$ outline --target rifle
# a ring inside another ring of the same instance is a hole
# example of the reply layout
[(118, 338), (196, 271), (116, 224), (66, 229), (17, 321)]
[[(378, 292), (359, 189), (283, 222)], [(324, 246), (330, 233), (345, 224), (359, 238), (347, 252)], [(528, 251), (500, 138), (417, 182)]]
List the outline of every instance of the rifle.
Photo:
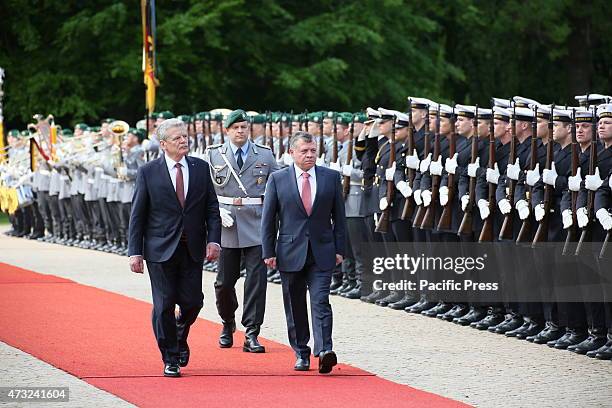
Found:
[[(394, 198), (395, 188), (394, 180), (386, 181), (387, 187), (386, 194), (387, 206), (381, 215), (376, 226), (375, 232), (382, 233), (387, 233), (389, 225), (390, 213), (391, 206)], [(389, 148), (390, 148), (388, 165), (387, 169), (394, 167), (396, 157), (395, 152), (395, 122), (396, 118), (394, 114), (392, 119), (392, 123), (391, 136), (389, 144)]]
[(249, 116), (249, 135), (251, 140), (254, 140), (253, 129), (254, 116)]
[[(595, 192), (588, 189), (587, 196), (587, 206), (588, 224), (582, 229), (578, 243), (575, 252), (576, 256), (580, 255), (583, 246), (583, 242), (590, 240), (591, 236), (593, 223), (595, 222), (594, 217), (594, 204)], [(592, 131), (590, 148), (589, 167), (589, 175), (594, 175), (595, 173), (597, 162), (597, 107), (594, 106), (592, 122)]]
[[(429, 118), (429, 114), (426, 115), (424, 130), (424, 148), (423, 159), (427, 158), (429, 154), (431, 149), (430, 144), (431, 143), (430, 139)], [(422, 204), (417, 206), (415, 216), (413, 222), (413, 228), (420, 228), (425, 214), (425, 210)]]
[[(545, 184), (544, 189), (543, 203), (544, 207), (544, 216), (540, 222), (536, 231), (532, 244), (532, 249), (540, 242), (544, 242), (548, 240), (548, 232), (549, 218), (552, 190), (552, 186)], [(553, 106), (551, 106), (550, 113), (550, 117), (548, 125), (549, 139), (546, 146), (546, 159), (545, 168), (550, 170), (552, 166), (553, 156), (553, 151), (554, 143), (552, 139), (553, 127)]]
[(308, 110), (306, 109), (304, 113), (304, 125), (305, 123), (304, 129), (308, 134), (309, 132), (309, 125)]
[[(479, 242), (493, 242), (493, 229), (495, 205), (495, 197), (496, 185), (492, 183), (488, 183), (488, 190), (489, 216), (484, 221), (483, 226), (479, 238)], [(495, 155), (494, 119), (490, 120), (489, 141), (489, 157), (488, 168), (494, 169), (496, 160)]]
[(324, 140), (323, 129), (323, 115), (321, 115), (319, 126), (319, 130), (320, 134), (319, 142), (318, 157), (321, 157), (325, 152)]
[(194, 152), (197, 152), (198, 150), (198, 139), (196, 123), (195, 112), (192, 116), (193, 133), (194, 137), (194, 142), (193, 146), (194, 148)]
[(338, 118), (334, 117), (333, 122), (333, 136), (332, 149), (332, 153), (331, 162), (337, 162), (338, 158), (338, 149), (337, 128), (337, 119)]
[[(353, 156), (352, 158), (353, 152), (353, 146), (354, 128), (354, 124), (355, 116), (353, 115), (351, 122), (349, 140), (347, 148), (348, 149), (347, 154), (346, 161), (345, 165), (346, 164), (352, 165)], [(350, 176), (343, 176), (343, 195), (345, 199), (349, 195), (350, 189)]]
[(222, 121), (223, 121), (222, 117), (220, 117), (222, 118), (217, 120), (218, 124), (218, 126), (220, 134), (221, 144), (224, 144), (225, 140), (223, 129), (223, 125)]
[(268, 145), (270, 148), (273, 155), (275, 155), (274, 149), (274, 145), (273, 126), (272, 114), (269, 110), (268, 113), (268, 118), (269, 132), (269, 136)]
[[(421, 229), (433, 229), (433, 226), (435, 215), (436, 206), (438, 202), (438, 197), (440, 182), (440, 176), (435, 175), (431, 175), (432, 181), (432, 192), (431, 203), (426, 209), (421, 226)], [(434, 149), (432, 161), (437, 161), (441, 154), (440, 141), (440, 107), (439, 104), (436, 116), (436, 132), (434, 138)]]
[[(577, 225), (576, 208), (578, 192), (571, 191), (571, 208), (573, 220), (572, 224), (568, 229), (562, 253), (562, 255), (568, 255), (570, 251), (570, 244), (575, 241), (577, 232), (575, 226)], [(571, 172), (572, 176), (576, 176), (579, 162), (579, 154), (578, 152), (579, 148), (576, 135), (575, 108), (572, 112), (572, 122), (571, 135), (572, 139), (571, 144)]]
[[(415, 149), (414, 134), (415, 130), (413, 122), (411, 101), (409, 97), (408, 102), (408, 106), (409, 126), (407, 139), (408, 147), (408, 155), (413, 155)], [(405, 199), (403, 208), (400, 219), (403, 220), (409, 219), (412, 215), (414, 211), (414, 200), (411, 196)], [(410, 168), (406, 169), (407, 182), (412, 189), (414, 179), (416, 174), (414, 169)]]
[[(463, 217), (458, 230), (458, 235), (464, 234), (469, 234), (472, 232), (473, 220), (473, 212), (475, 200), (476, 177), (470, 177), (468, 194), (469, 198), (469, 202), (465, 209)], [(475, 163), (478, 156), (479, 130), (478, 127), (478, 107), (477, 105), (473, 124), (475, 131), (471, 141), (471, 158), (470, 162), (471, 164)]]
[(282, 159), (282, 155), (283, 157), (285, 151), (284, 147), (284, 142), (283, 123), (286, 117), (285, 115), (281, 115), (279, 123), (279, 136), (278, 151), (278, 155), (279, 159)]
[(211, 121), (212, 119), (210, 114), (209, 114), (206, 119), (207, 120), (208, 138), (208, 145), (212, 145), (214, 143), (212, 133)]
[[(499, 240), (507, 240), (512, 239), (513, 233), (513, 218), (515, 209), (514, 208), (514, 192), (516, 184), (516, 181), (506, 177), (506, 180), (509, 184), (507, 198), (511, 205), (511, 209), (509, 213), (505, 215), (500, 231)], [(511, 122), (512, 136), (509, 159), (509, 164), (514, 164), (516, 160), (517, 137), (516, 132), (516, 105), (514, 105), (514, 110)]]
[[(530, 154), (531, 154), (529, 166), (529, 170), (534, 170), (537, 164), (537, 105), (534, 109), (534, 116), (532, 122), (532, 133), (530, 141)], [(517, 244), (521, 243), (528, 242), (531, 229), (531, 216), (528, 216), (523, 222), (519, 231), (516, 242)], [(532, 194), (532, 187), (528, 185), (526, 198), (531, 212), (531, 205), (530, 205)]]
[[(450, 231), (452, 220), (453, 204), (455, 193), (455, 180), (454, 182), (455, 175), (449, 173), (447, 178), (448, 196), (448, 201), (443, 210), (437, 227), (438, 231)], [(450, 140), (449, 147), (449, 158), (451, 158), (455, 155), (456, 151), (455, 119), (454, 108), (453, 109), (453, 114), (450, 120), (451, 122), (451, 132), (449, 135)]]

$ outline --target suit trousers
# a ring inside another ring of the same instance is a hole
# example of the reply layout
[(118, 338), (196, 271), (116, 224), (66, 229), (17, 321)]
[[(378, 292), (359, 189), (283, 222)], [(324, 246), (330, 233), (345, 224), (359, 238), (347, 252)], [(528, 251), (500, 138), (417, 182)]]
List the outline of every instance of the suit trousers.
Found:
[[(175, 251), (169, 260), (160, 263), (147, 261), (147, 265), (151, 283), (153, 303), (152, 321), (154, 332), (164, 363), (178, 363), (179, 351), (187, 349), (187, 339), (190, 327), (195, 321), (203, 305), (202, 280), (202, 270), (203, 262), (194, 262), (189, 253), (187, 245), (180, 241)], [(175, 315), (175, 307), (178, 303), (182, 313), (177, 321)]]
[(297, 357), (308, 359), (311, 351), (308, 345), (310, 337), (306, 294), (308, 290), (310, 298), (312, 324), (314, 339), (314, 355), (318, 356), (321, 352), (332, 350), (332, 336), (333, 316), (329, 298), (332, 270), (323, 271), (318, 268), (309, 244), (307, 258), (302, 270), (295, 272), (286, 272), (280, 271), (283, 294), (283, 299), (288, 331), (289, 342)]
[(225, 323), (235, 320), (235, 312), (238, 307), (238, 302), (235, 289), (236, 283), (240, 276), (241, 264), (241, 259), (245, 259), (246, 275), (244, 285), (244, 294), (243, 311), (241, 323), (246, 328), (257, 328), (262, 325), (264, 317), (267, 285), (265, 264), (262, 258), (262, 247), (259, 245), (245, 248), (222, 248), (218, 264), (218, 271), (215, 283), (216, 304), (219, 315)]

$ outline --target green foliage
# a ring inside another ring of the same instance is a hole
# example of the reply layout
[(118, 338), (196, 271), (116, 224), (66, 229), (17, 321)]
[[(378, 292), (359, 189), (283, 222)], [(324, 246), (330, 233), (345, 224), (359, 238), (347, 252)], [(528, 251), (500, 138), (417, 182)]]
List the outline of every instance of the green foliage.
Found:
[[(329, 109), (352, 112), (368, 106), (385, 106), (404, 110), (407, 95), (425, 96), (439, 101), (488, 104), (490, 96), (507, 97), (518, 94), (547, 102), (572, 103), (574, 94), (590, 92), (610, 93), (612, 73), (612, 21), (609, 3), (603, 0), (580, 2), (576, 0), (458, 0), (454, 1), (396, 0), (178, 0), (157, 2), (159, 79), (157, 108), (187, 113), (220, 107), (265, 110)], [(133, 123), (144, 114), (144, 91), (141, 68), (141, 29), (139, 3), (131, 0), (44, 1), (4, 0), (0, 5), (3, 21), (0, 30), (0, 64), (6, 71), (4, 111), (9, 127), (24, 127), (34, 113), (53, 113), (60, 124), (71, 125), (81, 121), (92, 123), (104, 117), (121, 117)]]

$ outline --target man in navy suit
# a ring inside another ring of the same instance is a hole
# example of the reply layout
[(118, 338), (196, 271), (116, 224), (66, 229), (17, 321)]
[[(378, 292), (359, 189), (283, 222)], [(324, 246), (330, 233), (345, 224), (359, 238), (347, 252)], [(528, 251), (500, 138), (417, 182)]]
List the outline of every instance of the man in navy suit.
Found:
[[(160, 125), (157, 132), (163, 155), (138, 169), (129, 227), (129, 261), (131, 270), (136, 273), (144, 273), (143, 258), (147, 263), (151, 282), (153, 302), (153, 328), (164, 363), (164, 376), (180, 377), (180, 366), (186, 366), (190, 355), (187, 339), (189, 331), (203, 305), (202, 282), (202, 272), (204, 249), (208, 260), (215, 260), (220, 253), (221, 222), (217, 197), (210, 176), (209, 165), (203, 160), (185, 156), (188, 152), (187, 127), (179, 119), (168, 119)], [(181, 315), (175, 317), (175, 305), (180, 305)]]
[[(280, 270), (289, 341), (297, 356), (295, 371), (308, 371), (310, 366), (310, 350), (308, 343), (310, 337), (306, 296), (309, 290), (314, 333), (314, 355), (319, 357), (319, 373), (329, 373), (338, 360), (332, 349), (332, 310), (328, 299), (333, 268), (342, 262), (345, 250), (345, 212), (340, 175), (337, 171), (315, 165), (317, 147), (312, 134), (297, 131), (291, 138), (289, 151), (292, 156), (294, 164), (270, 175), (266, 187), (262, 220), (262, 235), (263, 257), (267, 266)], [(279, 222), (279, 229), (277, 237), (277, 218)]]

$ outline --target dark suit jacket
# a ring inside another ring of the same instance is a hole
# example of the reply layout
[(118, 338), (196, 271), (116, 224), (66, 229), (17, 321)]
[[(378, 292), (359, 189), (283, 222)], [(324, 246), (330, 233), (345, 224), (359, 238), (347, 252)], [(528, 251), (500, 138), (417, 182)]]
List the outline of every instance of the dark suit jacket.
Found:
[(182, 233), (186, 235), (188, 249), (193, 260), (198, 262), (203, 260), (206, 242), (220, 243), (221, 233), (221, 223), (217, 198), (210, 176), (209, 165), (199, 158), (186, 157), (189, 168), (189, 184), (184, 209), (180, 205), (163, 156), (139, 168), (133, 197), (129, 227), (129, 255), (143, 255), (146, 260), (154, 262), (165, 262), (174, 254)]
[[(296, 272), (301, 270), (305, 264), (309, 242), (318, 268), (322, 270), (332, 270), (335, 266), (335, 254), (345, 255), (345, 211), (339, 172), (323, 167), (315, 166), (317, 188), (310, 217), (306, 213), (299, 194), (294, 167), (293, 165), (273, 173), (269, 177), (266, 188), (262, 219), (262, 243), (264, 259), (276, 257), (278, 270), (284, 272)], [(280, 222), (279, 233), (277, 239), (277, 215)]]

